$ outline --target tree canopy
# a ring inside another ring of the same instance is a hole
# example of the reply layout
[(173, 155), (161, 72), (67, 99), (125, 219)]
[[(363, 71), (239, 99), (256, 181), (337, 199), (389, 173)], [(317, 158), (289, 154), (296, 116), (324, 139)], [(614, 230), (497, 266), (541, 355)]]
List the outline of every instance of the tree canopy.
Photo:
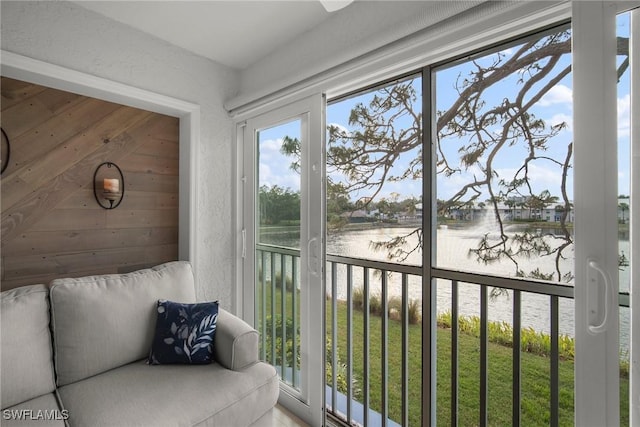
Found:
[[(468, 254), (481, 263), (510, 261), (517, 276), (560, 281), (572, 281), (574, 272), (561, 269), (561, 262), (572, 249), (573, 238), (568, 216), (572, 207), (569, 185), (573, 154), (573, 141), (562, 142), (556, 137), (570, 125), (565, 121), (551, 123), (537, 116), (534, 110), (541, 100), (571, 74), (571, 33), (568, 29), (529, 38), (520, 44), (469, 59), (453, 84), (454, 98), (448, 103), (437, 103), (428, 130), (434, 137), (423, 138), (425, 122), (422, 112), (423, 94), (413, 77), (377, 88), (367, 102), (359, 102), (351, 109), (347, 127), (329, 123), (327, 130), (328, 213), (334, 209), (357, 208), (351, 199), (353, 195), (367, 193), (364, 205), (378, 202), (389, 184), (422, 179), (425, 170), (432, 161), (435, 175), (458, 182), (457, 191), (445, 198), (432, 196), (437, 216), (444, 216), (453, 208), (482, 204), (492, 211), (497, 223), (495, 232), (485, 234)], [(560, 231), (551, 235), (526, 231), (509, 232), (499, 210), (500, 203), (515, 206), (515, 199), (523, 200), (531, 210), (553, 207), (559, 216)], [(418, 226), (411, 232), (374, 245), (376, 249), (387, 250), (389, 258), (401, 261), (423, 246), (423, 230)], [(533, 169), (541, 162), (556, 171), (559, 181), (554, 189), (536, 190)], [(553, 257), (555, 268), (551, 271), (523, 271), (520, 260), (531, 257)], [(626, 58), (619, 64), (618, 75), (622, 76), (628, 66), (628, 39), (618, 38), (618, 54)], [(508, 155), (514, 170), (510, 176), (500, 172), (496, 162)], [(299, 141), (289, 139), (282, 152), (299, 155)], [(405, 245), (411, 235), (417, 236), (417, 247), (406, 249)], [(398, 161), (408, 154), (410, 161)]]

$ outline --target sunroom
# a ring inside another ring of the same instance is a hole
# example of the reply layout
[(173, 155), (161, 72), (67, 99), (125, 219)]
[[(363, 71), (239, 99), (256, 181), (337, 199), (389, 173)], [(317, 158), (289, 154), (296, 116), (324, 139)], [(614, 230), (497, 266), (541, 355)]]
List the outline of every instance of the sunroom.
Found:
[[(260, 358), (275, 367), (281, 379), (279, 404), (310, 425), (562, 425), (595, 426), (640, 425), (640, 380), (637, 372), (638, 330), (633, 295), (640, 285), (636, 264), (640, 249), (637, 223), (640, 145), (639, 100), (640, 3), (636, 1), (495, 2), (491, 1), (211, 1), (162, 2), (2, 1), (2, 84), (32, 84), (142, 109), (177, 119), (173, 189), (175, 212), (145, 228), (145, 233), (169, 232), (156, 259), (141, 249), (88, 246), (82, 250), (103, 255), (89, 259), (94, 269), (124, 271), (174, 258), (192, 262), (199, 299), (216, 300), (260, 331)], [(76, 225), (49, 220), (48, 227), (13, 231), (11, 187), (2, 211), (2, 291), (30, 283), (30, 262), (39, 262), (38, 278), (68, 277), (89, 271), (61, 246), (46, 253), (21, 252), (16, 241), (41, 232), (69, 234)], [(125, 202), (138, 198), (145, 167), (139, 167), (119, 214), (122, 233), (143, 228)], [(196, 32), (209, 21), (229, 33), (211, 39)], [(6, 119), (2, 122), (7, 141), (15, 141)], [(135, 255), (114, 259), (121, 249)], [(126, 167), (139, 161), (122, 155)], [(54, 208), (72, 212), (69, 202)]]

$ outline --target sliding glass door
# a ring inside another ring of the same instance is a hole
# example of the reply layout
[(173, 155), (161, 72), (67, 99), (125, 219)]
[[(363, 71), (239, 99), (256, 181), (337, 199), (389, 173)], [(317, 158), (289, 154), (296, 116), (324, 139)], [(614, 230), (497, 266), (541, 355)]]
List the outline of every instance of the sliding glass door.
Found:
[(322, 423), (324, 411), (343, 423), (363, 425), (632, 425), (640, 417), (638, 359), (638, 314), (630, 309), (630, 292), (640, 293), (637, 270), (638, 234), (634, 227), (638, 197), (638, 123), (633, 108), (638, 103), (638, 15), (637, 2), (595, 2), (572, 2), (572, 12), (543, 28), (456, 55), (332, 99), (326, 105), (319, 95), (255, 116), (243, 123), (243, 219), (244, 313), (261, 333), (261, 357), (276, 367), (282, 379), (281, 401), (314, 425)]
[(323, 193), (322, 96), (315, 96), (250, 119), (243, 125), (244, 163), (243, 189), (245, 206), (242, 233), (243, 237), (244, 309), (245, 316), (261, 334), (260, 357), (277, 368), (281, 382), (280, 401), (311, 425), (321, 425), (323, 418), (323, 380), (322, 333), (323, 281), (323, 205), (321, 197)]

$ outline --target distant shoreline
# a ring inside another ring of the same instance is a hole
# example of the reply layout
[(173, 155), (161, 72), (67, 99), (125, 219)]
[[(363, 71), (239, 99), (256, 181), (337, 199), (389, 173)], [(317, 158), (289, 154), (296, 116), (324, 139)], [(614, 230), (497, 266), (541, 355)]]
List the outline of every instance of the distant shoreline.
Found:
[[(380, 229), (418, 227), (422, 226), (422, 221), (418, 219), (414, 220), (403, 220), (396, 222), (372, 222), (352, 223), (346, 224), (338, 228), (328, 229), (328, 234), (337, 233), (343, 231), (359, 231)], [(518, 226), (524, 228), (554, 230), (561, 230), (562, 226), (556, 222), (537, 221), (533, 222), (525, 221), (505, 221), (504, 226)], [(260, 226), (261, 234), (294, 233), (299, 230), (299, 225), (268, 225), (264, 226)], [(438, 226), (446, 225), (449, 229), (466, 229), (478, 225), (479, 222), (455, 221), (438, 222)], [(620, 233), (629, 233), (629, 224), (620, 224), (618, 229)], [(570, 232), (573, 230), (573, 223), (565, 225)]]

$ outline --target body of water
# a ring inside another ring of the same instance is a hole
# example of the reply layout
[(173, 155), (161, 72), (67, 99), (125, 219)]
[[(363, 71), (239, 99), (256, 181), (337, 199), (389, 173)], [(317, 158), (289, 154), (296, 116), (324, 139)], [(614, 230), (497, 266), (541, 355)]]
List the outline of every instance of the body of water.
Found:
[[(480, 238), (486, 231), (478, 227), (470, 228), (444, 228), (437, 231), (437, 267), (497, 276), (514, 277), (515, 265), (507, 260), (485, 265), (468, 256), (469, 249), (476, 247)], [(384, 261), (389, 261), (387, 250), (373, 250), (372, 242), (387, 241), (394, 237), (410, 233), (414, 228), (372, 228), (364, 230), (342, 231), (330, 234), (327, 238), (327, 253), (338, 255)], [(521, 319), (523, 327), (550, 333), (550, 296), (522, 292)], [(491, 321), (513, 323), (513, 292), (509, 291), (489, 300), (488, 314)], [(480, 286), (460, 283), (458, 293), (460, 314), (467, 316), (479, 316), (480, 298)], [(574, 337), (574, 303), (572, 299), (560, 298), (560, 333)], [(533, 257), (529, 259), (519, 259), (519, 268), (527, 273), (538, 268), (543, 272), (555, 271), (555, 257)], [(439, 313), (451, 311), (451, 282), (444, 280), (437, 280), (437, 309)], [(628, 349), (630, 312), (628, 308), (620, 307), (620, 336), (622, 353)], [(299, 247), (297, 235), (289, 233), (272, 233), (264, 243), (293, 247)], [(401, 274), (391, 274), (388, 278), (388, 297), (401, 297)], [(409, 299), (422, 300), (421, 277), (409, 276)], [(337, 298), (346, 300), (346, 268), (339, 267), (337, 271)], [(381, 293), (379, 273), (370, 270), (370, 291), (372, 295)], [(562, 272), (573, 271), (573, 250), (566, 252), (566, 259), (561, 261), (560, 267)], [(619, 272), (620, 290), (629, 290), (629, 271), (628, 267)], [(353, 268), (353, 286), (358, 289), (364, 281), (362, 268)], [(402, 263), (412, 265), (421, 265), (421, 251), (415, 251)], [(414, 235), (407, 239), (405, 250), (415, 247), (418, 238)], [(629, 240), (620, 240), (620, 250), (629, 255)], [(327, 285), (330, 294), (329, 279)]]

